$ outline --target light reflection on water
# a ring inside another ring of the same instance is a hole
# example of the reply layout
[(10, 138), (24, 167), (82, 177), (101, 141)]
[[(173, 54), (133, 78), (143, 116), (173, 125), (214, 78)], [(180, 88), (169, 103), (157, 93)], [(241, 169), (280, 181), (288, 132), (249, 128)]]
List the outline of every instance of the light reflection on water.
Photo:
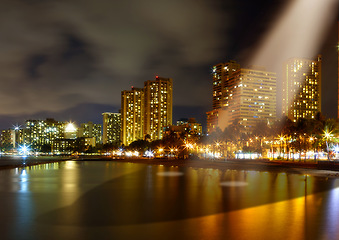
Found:
[[(0, 203), (4, 206), (11, 206), (0, 213), (0, 217), (10, 216), (8, 223), (12, 226), (10, 234), (18, 238), (18, 234), (14, 229), (23, 229), (22, 234), (26, 233), (33, 237), (38, 231), (42, 235), (52, 232), (56, 237), (67, 238), (66, 232), (59, 229), (76, 229), (87, 236), (93, 234), (88, 227), (105, 227), (101, 230), (118, 238), (138, 237), (152, 232), (152, 236), (160, 237), (166, 232), (166, 239), (178, 238), (211, 239), (227, 238), (232, 239), (271, 239), (272, 235), (277, 239), (337, 239), (339, 231), (336, 227), (339, 219), (339, 202), (338, 180), (329, 178), (287, 173), (231, 170), (225, 170), (194, 168), (183, 168), (109, 162), (66, 162), (3, 171), (0, 171), (1, 195)], [(9, 231), (0, 226), (2, 231)]]

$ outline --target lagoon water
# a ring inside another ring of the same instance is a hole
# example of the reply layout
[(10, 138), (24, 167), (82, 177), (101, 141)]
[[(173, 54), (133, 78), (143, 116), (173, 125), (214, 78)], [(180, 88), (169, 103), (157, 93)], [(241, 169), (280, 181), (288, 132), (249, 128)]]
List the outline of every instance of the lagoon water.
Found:
[(339, 239), (339, 179), (313, 176), (295, 173), (206, 169), (195, 167), (182, 168), (109, 161), (66, 161), (0, 171), (1, 239), (167, 239)]

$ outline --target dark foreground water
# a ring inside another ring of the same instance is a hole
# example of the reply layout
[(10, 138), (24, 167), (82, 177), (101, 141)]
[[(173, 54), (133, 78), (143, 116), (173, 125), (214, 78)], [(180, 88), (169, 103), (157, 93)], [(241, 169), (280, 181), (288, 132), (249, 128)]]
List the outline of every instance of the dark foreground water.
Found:
[(121, 162), (87, 162), (65, 161), (67, 162), (53, 163), (0, 171), (0, 239), (131, 239), (288, 239), (339, 239), (339, 180), (333, 178), (315, 177), (302, 174), (232, 170), (224, 170), (154, 166)]

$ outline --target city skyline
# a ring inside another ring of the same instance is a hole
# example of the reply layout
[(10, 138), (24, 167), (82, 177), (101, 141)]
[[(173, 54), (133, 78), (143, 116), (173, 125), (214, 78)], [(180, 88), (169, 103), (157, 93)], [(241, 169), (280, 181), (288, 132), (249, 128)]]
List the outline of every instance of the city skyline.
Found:
[(339, 78), (339, 0), (143, 0), (96, 0), (41, 1), (3, 0), (0, 10), (0, 204), (5, 207), (0, 211), (2, 239), (177, 239), (235, 239), (337, 239), (339, 235)]
[[(271, 2), (266, 0), (254, 2), (248, 1), (227, 1), (222, 3), (218, 1), (201, 2), (192, 4), (186, 3), (170, 2), (166, 8), (160, 3), (149, 1), (152, 8), (145, 10), (144, 5), (137, 2), (115, 4), (103, 1), (95, 4), (86, 1), (78, 8), (74, 8), (79, 3), (73, 0), (67, 3), (47, 3), (37, 2), (29, 7), (20, 3), (14, 6), (11, 1), (5, 2), (2, 9), (7, 13), (2, 16), (7, 19), (1, 27), (4, 38), (1, 38), (1, 91), (2, 100), (0, 108), (0, 127), (4, 129), (28, 119), (52, 117), (62, 120), (101, 122), (101, 112), (117, 112), (120, 107), (120, 90), (139, 85), (152, 75), (171, 76), (176, 82), (173, 94), (173, 120), (185, 117), (194, 117), (200, 122), (205, 123), (205, 113), (212, 104), (207, 89), (211, 92), (210, 81), (211, 66), (226, 59), (233, 59), (245, 66), (264, 36), (270, 29), (279, 13), (284, 10), (286, 1)], [(323, 113), (329, 117), (336, 117), (337, 89), (337, 28), (338, 12), (328, 24), (329, 31), (321, 36), (323, 42), (318, 52), (323, 55), (323, 69), (324, 89), (329, 92), (323, 102)], [(181, 10), (176, 18), (159, 18), (155, 13), (161, 11), (166, 16), (179, 6)], [(130, 16), (129, 21), (116, 21), (116, 17), (122, 19), (128, 9), (126, 4), (132, 7), (136, 14)], [(39, 26), (36, 15), (44, 24)], [(45, 12), (41, 16), (37, 12)], [(100, 14), (101, 22), (97, 19)], [(112, 16), (115, 11), (120, 11)]]

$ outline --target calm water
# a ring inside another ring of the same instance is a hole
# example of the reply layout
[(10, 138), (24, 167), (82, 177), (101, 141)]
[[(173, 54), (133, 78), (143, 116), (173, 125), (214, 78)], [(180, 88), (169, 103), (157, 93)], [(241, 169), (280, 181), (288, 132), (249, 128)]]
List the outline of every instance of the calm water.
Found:
[(224, 171), (211, 169), (165, 167), (119, 162), (85, 162), (68, 161), (60, 163), (54, 163), (18, 169), (0, 170), (1, 239), (213, 239), (339, 239), (339, 180), (333, 178), (315, 177), (299, 174), (228, 170)]

